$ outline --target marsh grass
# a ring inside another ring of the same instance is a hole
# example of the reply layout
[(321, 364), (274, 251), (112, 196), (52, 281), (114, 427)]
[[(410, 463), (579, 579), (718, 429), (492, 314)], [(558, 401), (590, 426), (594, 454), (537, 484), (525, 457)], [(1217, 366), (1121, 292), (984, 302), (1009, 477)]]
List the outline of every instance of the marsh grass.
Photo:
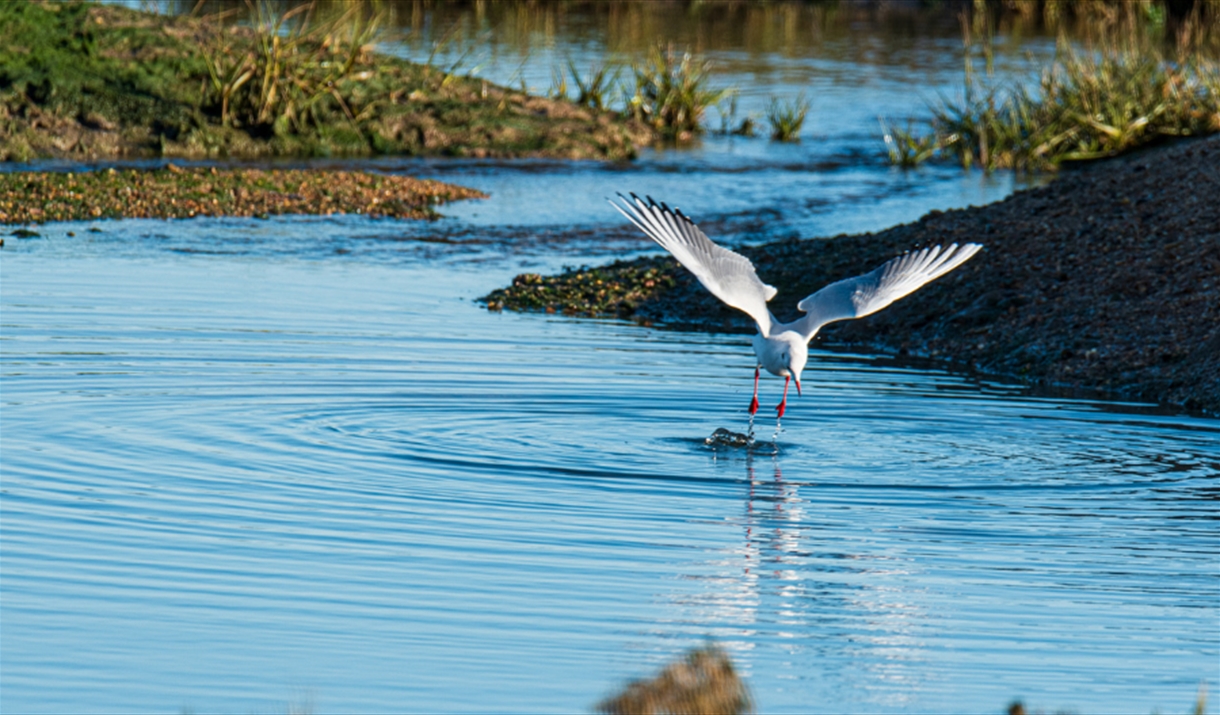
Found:
[[(1200, 20), (1184, 25), (1175, 48), (1167, 50), (1145, 28), (1129, 23), (1113, 34), (1100, 36), (1093, 46), (1078, 50), (1061, 37), (1055, 58), (1035, 83), (999, 85), (990, 80), (991, 46), (989, 33), (980, 48), (973, 47), (969, 27), (965, 34), (964, 90), (960, 99), (941, 98), (930, 107), (932, 116), (925, 133), (916, 133), (909, 121), (905, 130), (883, 122), (883, 136), (892, 163), (909, 167), (938, 155), (985, 169), (1053, 170), (1062, 163), (1113, 156), (1162, 139), (1220, 132), (1220, 64), (1205, 44), (1213, 39), (1213, 32)], [(980, 74), (974, 64), (981, 58), (986, 70)]]
[(611, 90), (617, 84), (623, 68), (621, 65), (611, 62), (596, 63), (591, 66), (587, 74), (582, 75), (573, 60), (569, 59), (567, 63), (568, 69), (577, 90), (577, 95), (575, 102), (580, 105), (600, 110), (608, 108)]
[(879, 119), (890, 162), (901, 167), (908, 168), (916, 166), (934, 155), (939, 149), (938, 137), (934, 133), (918, 134), (914, 128), (914, 120), (907, 120), (905, 128), (879, 117)]
[(777, 141), (788, 142), (799, 142), (799, 134), (812, 104), (803, 93), (791, 100), (772, 99), (767, 109), (766, 117), (771, 129), (771, 138)]
[(251, 1), (253, 43), (243, 43), (243, 51), (235, 46), (234, 33), (218, 27), (203, 55), (210, 81), (205, 85), (202, 107), (219, 113), (222, 126), (238, 125), (266, 129), (277, 135), (304, 130), (308, 124), (318, 128), (331, 122), (331, 113), (339, 111), (357, 133), (356, 117), (343, 92), (353, 84), (372, 77), (371, 49), (380, 36), (385, 17), (381, 12), (366, 14), (364, 5), (357, 2), (330, 20), (320, 21), (315, 16), (316, 4), (308, 3), (279, 14), (268, 0)]
[(695, 58), (690, 52), (676, 53), (672, 46), (665, 47), (653, 46), (645, 60), (634, 62), (631, 67), (634, 84), (626, 92), (626, 114), (647, 124), (665, 138), (685, 139), (704, 131), (703, 120), (708, 108), (721, 102), (735, 92), (731, 88), (714, 89), (710, 87), (711, 61)]

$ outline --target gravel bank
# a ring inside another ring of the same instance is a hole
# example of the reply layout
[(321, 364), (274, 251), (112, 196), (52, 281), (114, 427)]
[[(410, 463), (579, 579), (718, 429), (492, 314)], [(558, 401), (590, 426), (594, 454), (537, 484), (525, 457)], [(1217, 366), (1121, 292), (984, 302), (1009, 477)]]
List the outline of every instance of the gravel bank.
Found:
[[(986, 249), (959, 270), (871, 317), (827, 326), (814, 341), (937, 358), (984, 372), (1015, 376), (1034, 384), (1090, 388), (1220, 414), (1220, 136), (1174, 143), (1067, 172), (1045, 186), (1020, 192), (996, 204), (944, 212), (933, 211), (916, 222), (876, 233), (836, 236), (829, 240), (787, 240), (741, 250), (754, 261), (763, 280), (780, 289), (773, 305), (782, 320), (791, 318), (797, 300), (833, 280), (862, 273), (901, 252), (932, 244), (979, 241)], [(745, 316), (721, 305), (670, 259), (644, 259), (555, 277), (521, 276), (510, 288), (488, 295), (488, 307), (615, 313), (684, 329), (753, 330)], [(634, 278), (651, 267), (648, 289)], [(578, 287), (584, 285), (589, 304), (583, 304)], [(595, 283), (596, 299), (586, 290)]]
[(486, 197), (482, 192), (437, 181), (359, 171), (328, 171), (293, 169), (222, 169), (202, 167), (185, 168), (170, 164), (163, 168), (148, 170), (137, 169), (78, 172), (22, 172), (0, 173), (0, 224), (20, 224), (112, 218), (186, 218), (198, 216), (262, 216), (284, 214), (306, 214), (319, 215), (357, 213), (380, 217), (427, 219), (440, 217), (433, 206), (455, 200)]

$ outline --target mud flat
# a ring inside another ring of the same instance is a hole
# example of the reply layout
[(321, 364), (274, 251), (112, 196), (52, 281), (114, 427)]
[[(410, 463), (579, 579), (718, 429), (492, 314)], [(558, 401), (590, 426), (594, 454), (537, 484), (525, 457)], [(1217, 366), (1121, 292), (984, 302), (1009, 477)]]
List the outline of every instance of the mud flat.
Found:
[[(927, 214), (918, 221), (875, 233), (836, 236), (822, 240), (787, 240), (741, 249), (755, 264), (762, 279), (780, 289), (774, 305), (781, 319), (791, 319), (796, 301), (833, 280), (865, 272), (898, 253), (928, 245), (973, 241), (984, 243), (986, 249), (956, 272), (871, 317), (827, 326), (815, 341), (931, 358), (991, 374), (1014, 376), (1032, 384), (1087, 388), (1220, 414), (1220, 136), (1156, 146), (1138, 153), (1066, 171), (1045, 186), (1023, 191), (991, 205)], [(525, 274), (483, 299), (489, 308), (614, 315), (681, 329), (752, 331), (748, 318), (713, 299), (687, 272), (667, 257), (651, 257), (552, 276)]]

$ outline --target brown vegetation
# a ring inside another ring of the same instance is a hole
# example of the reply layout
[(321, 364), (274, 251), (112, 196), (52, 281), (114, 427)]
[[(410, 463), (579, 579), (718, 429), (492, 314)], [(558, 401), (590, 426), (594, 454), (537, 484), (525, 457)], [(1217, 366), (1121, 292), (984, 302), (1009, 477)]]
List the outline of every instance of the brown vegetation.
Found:
[(161, 170), (114, 170), (76, 173), (54, 172), (0, 173), (0, 224), (82, 220), (101, 218), (185, 218), (197, 216), (264, 216), (278, 214), (322, 214), (351, 213), (400, 218), (436, 218), (435, 205), (453, 200), (485, 197), (478, 191), (436, 181), (355, 171), (339, 171), (182, 168), (172, 164)]
[(683, 658), (668, 665), (654, 679), (634, 681), (625, 686), (621, 692), (599, 703), (596, 709), (608, 715), (739, 715), (753, 711), (752, 700), (746, 685), (737, 675), (730, 658), (723, 650), (714, 645), (689, 651)]

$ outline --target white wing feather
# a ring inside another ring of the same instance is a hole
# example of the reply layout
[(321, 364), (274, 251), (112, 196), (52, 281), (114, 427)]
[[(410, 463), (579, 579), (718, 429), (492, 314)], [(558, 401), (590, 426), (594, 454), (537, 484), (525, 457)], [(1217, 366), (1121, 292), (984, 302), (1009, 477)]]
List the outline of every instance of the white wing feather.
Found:
[(970, 243), (959, 247), (954, 243), (944, 251), (938, 246), (902, 255), (889, 261), (868, 274), (836, 282), (803, 299), (797, 307), (807, 315), (796, 322), (797, 330), (810, 340), (824, 324), (836, 321), (864, 317), (881, 309), (963, 264), (982, 247), (978, 244)]
[(624, 205), (609, 201), (615, 208), (652, 239), (669, 252), (700, 281), (705, 288), (723, 302), (748, 314), (757, 323), (760, 333), (768, 337), (774, 321), (766, 305), (778, 290), (759, 279), (752, 263), (746, 257), (715, 244), (686, 216), (662, 203), (658, 204), (649, 197), (647, 204), (633, 193), (630, 199), (618, 194)]

